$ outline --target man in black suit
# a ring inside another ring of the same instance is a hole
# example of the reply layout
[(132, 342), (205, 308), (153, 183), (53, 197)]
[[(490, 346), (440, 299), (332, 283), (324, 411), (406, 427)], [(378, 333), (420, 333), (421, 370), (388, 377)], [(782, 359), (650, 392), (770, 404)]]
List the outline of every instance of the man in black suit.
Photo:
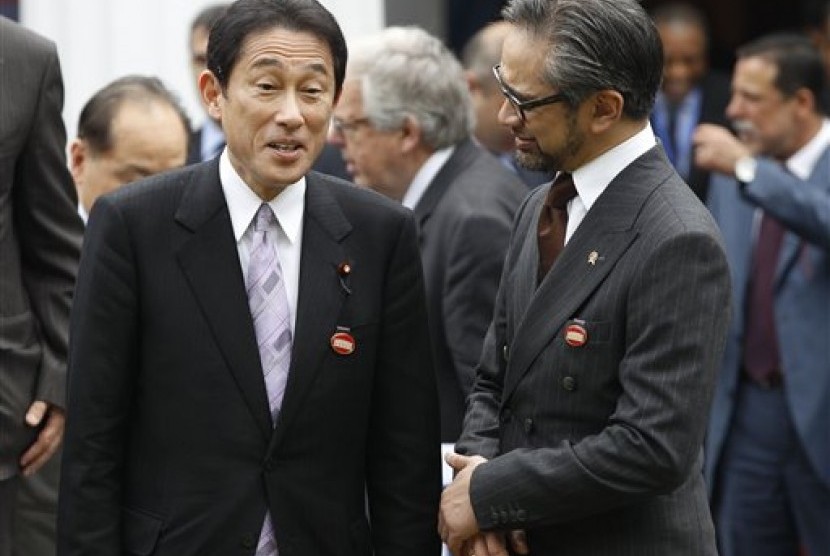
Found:
[(729, 317), (729, 272), (717, 228), (707, 210), (675, 172), (655, 138), (647, 119), (662, 75), (660, 36), (637, 0), (512, 0), (504, 12), (514, 28), (505, 40), (500, 64), (494, 70), (506, 98), (499, 115), (515, 134), (521, 162), (533, 167), (562, 169), (551, 187), (536, 188), (517, 213), (495, 310), (455, 454), (447, 458), (458, 474), (442, 496), (439, 529), (455, 555), (488, 554), (487, 547), (503, 544), (507, 531), (524, 530), (530, 554), (581, 556), (713, 556), (718, 553), (702, 475), (704, 431)]
[(473, 121), (470, 98), (460, 64), (438, 39), (415, 27), (392, 27), (353, 45), (342, 98), (335, 112), (334, 128), (346, 162), (357, 184), (370, 187), (412, 209), (418, 222), (421, 253), (423, 257), (431, 332), (438, 377), (443, 442), (451, 443), (458, 439), (467, 395), (471, 388), (485, 333), (490, 320), (514, 212), (528, 189), (494, 157), (471, 139)]
[(225, 132), (228, 146), (220, 158), (134, 183), (97, 200), (90, 214), (72, 318), (67, 429), (59, 515), (59, 554), (251, 555), (430, 555), (440, 550), (434, 523), (440, 485), (437, 400), (415, 223), (409, 213), (382, 197), (309, 170), (324, 143), (332, 108), (338, 98), (346, 65), (346, 44), (334, 17), (314, 0), (241, 0), (231, 5), (210, 33), (207, 70), (199, 78), (204, 101)]
[(702, 201), (706, 201), (710, 178), (709, 171), (694, 164), (694, 148), (692, 139), (696, 126), (701, 123), (714, 123), (720, 125), (728, 125), (725, 112), (730, 96), (730, 76), (708, 68), (708, 26), (704, 15), (696, 6), (683, 2), (673, 2), (659, 6), (652, 16), (661, 38), (664, 54), (664, 71), (662, 85), (657, 95), (651, 119), (653, 127), (675, 169)]
[(63, 86), (58, 57), (53, 43), (7, 19), (0, 17), (0, 556), (11, 555), (20, 528), (12, 526), (18, 510), (17, 497), (21, 476), (32, 476), (53, 456), (61, 442), (64, 428), (65, 382), (69, 311), (80, 251), (82, 224), (76, 212), (77, 199), (66, 164), (65, 148), (66, 134), (61, 116), (63, 101)]

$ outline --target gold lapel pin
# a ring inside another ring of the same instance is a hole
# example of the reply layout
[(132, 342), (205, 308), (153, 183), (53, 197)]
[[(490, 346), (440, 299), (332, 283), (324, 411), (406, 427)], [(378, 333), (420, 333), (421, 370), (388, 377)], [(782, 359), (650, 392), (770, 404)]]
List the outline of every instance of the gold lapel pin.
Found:
[(588, 254), (588, 258), (587, 260), (590, 265), (595, 266), (597, 262), (599, 259), (599, 255), (597, 251), (593, 251)]

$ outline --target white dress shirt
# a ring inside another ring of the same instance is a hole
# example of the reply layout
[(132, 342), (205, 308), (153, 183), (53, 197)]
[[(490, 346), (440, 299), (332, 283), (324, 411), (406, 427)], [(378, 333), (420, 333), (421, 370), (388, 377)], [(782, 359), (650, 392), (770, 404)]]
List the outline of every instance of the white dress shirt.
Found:
[(603, 193), (612, 180), (624, 169), (650, 149), (656, 145), (656, 140), (650, 124), (647, 123), (643, 129), (628, 139), (577, 169), (572, 174), (577, 194), (568, 204), (568, 220), (565, 239), (567, 243), (599, 196)]
[[(297, 182), (287, 187), (269, 203), (279, 223), (277, 242), (278, 257), (285, 285), (291, 318), (289, 323), (293, 335), (295, 329), (302, 244), (302, 233), (304, 217), (306, 182), (304, 177)], [(221, 154), (219, 168), (220, 180), (229, 211), (243, 276), (246, 281), (253, 238), (253, 221), (256, 213), (263, 202), (244, 182), (230, 163), (227, 152)]]
[(427, 159), (418, 171), (413, 179), (402, 200), (402, 205), (410, 209), (414, 209), (428, 188), (433, 179), (451, 156), (455, 149), (455, 145), (436, 151)]

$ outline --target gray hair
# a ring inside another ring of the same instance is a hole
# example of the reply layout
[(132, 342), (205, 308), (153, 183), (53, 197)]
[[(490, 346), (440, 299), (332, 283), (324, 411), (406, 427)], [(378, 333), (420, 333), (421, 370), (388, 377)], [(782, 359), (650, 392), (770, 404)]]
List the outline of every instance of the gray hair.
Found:
[(619, 92), (624, 98), (623, 114), (631, 119), (639, 120), (648, 116), (661, 81), (663, 66), (663, 52), (659, 35), (651, 19), (636, 0), (511, 0), (503, 12), (504, 18), (549, 43), (544, 80), (561, 91), (570, 105), (575, 106), (593, 92), (609, 89)]
[(346, 79), (360, 79), (365, 114), (375, 128), (383, 130), (400, 128), (408, 116), (414, 118), (421, 127), (424, 142), (434, 149), (442, 149), (469, 137), (474, 127), (474, 115), (468, 89), (459, 62), (440, 40), (417, 27), (391, 27), (352, 45)]

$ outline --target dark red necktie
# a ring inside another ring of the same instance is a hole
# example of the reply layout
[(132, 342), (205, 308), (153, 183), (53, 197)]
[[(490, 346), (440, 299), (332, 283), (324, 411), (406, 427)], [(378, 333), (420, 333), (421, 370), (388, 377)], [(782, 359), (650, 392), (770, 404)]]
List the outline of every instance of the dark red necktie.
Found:
[(556, 179), (550, 188), (541, 210), (537, 232), (539, 256), (538, 281), (541, 281), (550, 269), (563, 248), (568, 220), (567, 203), (577, 195), (576, 189), (571, 174), (562, 172)]
[(764, 212), (762, 217), (754, 254), (748, 289), (744, 349), (744, 367), (746, 372), (757, 381), (765, 383), (773, 373), (780, 370), (780, 355), (774, 316), (774, 282), (776, 269), (785, 231), (784, 227), (773, 217)]

